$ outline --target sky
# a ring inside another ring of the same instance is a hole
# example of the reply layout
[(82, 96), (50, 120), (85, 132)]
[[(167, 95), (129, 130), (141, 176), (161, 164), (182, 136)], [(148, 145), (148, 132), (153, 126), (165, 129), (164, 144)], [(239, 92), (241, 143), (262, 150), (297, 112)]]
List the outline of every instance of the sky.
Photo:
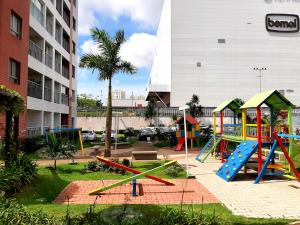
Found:
[[(97, 48), (90, 36), (90, 29), (94, 27), (106, 30), (112, 37), (118, 29), (124, 29), (127, 42), (122, 47), (120, 53), (123, 60), (128, 60), (138, 68), (136, 75), (116, 74), (113, 79), (112, 86), (113, 90), (118, 89), (125, 90), (128, 97), (133, 92), (134, 95), (145, 95), (145, 91), (155, 51), (157, 38), (156, 33), (164, 0), (91, 0), (79, 0), (79, 5), (78, 9), (79, 17), (78, 25), (79, 39), (78, 49), (79, 57), (85, 53), (97, 52)], [(100, 98), (102, 92), (102, 99), (104, 102), (107, 95), (107, 82), (97, 81), (97, 73), (89, 70), (78, 68), (78, 94), (92, 94), (95, 98)]]

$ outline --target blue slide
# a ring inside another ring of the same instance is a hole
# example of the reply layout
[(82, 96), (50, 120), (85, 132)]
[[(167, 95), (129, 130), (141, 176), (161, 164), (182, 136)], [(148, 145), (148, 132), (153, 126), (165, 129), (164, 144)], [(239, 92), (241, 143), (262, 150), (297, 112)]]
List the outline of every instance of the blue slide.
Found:
[(253, 154), (257, 151), (258, 147), (258, 142), (256, 141), (242, 141), (237, 147), (233, 153), (228, 157), (227, 162), (224, 163), (219, 170), (218, 169), (217, 175), (226, 181), (232, 181), (235, 177), (237, 174), (247, 162)]

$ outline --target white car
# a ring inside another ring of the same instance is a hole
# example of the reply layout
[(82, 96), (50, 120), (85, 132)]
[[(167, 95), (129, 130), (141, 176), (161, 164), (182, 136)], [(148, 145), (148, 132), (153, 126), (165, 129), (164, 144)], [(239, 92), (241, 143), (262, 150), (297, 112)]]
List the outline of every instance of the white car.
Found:
[(80, 133), (82, 133), (82, 137), (83, 141), (95, 141), (97, 138), (97, 134), (92, 130), (84, 130)]
[[(111, 133), (111, 140), (114, 141), (116, 140), (116, 135), (117, 135), (115, 130), (112, 130)], [(101, 141), (104, 142), (106, 138), (106, 131), (103, 131), (103, 132), (102, 136)]]

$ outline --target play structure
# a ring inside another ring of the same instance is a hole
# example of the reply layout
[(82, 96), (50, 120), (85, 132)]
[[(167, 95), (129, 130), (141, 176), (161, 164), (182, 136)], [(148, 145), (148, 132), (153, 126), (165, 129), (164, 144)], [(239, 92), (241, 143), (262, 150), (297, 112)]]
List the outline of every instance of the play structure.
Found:
[(157, 171), (174, 164), (178, 161), (175, 160), (171, 161), (153, 169), (143, 172), (138, 171), (131, 168), (115, 162), (113, 162), (102, 157), (97, 156), (96, 158), (103, 163), (104, 163), (111, 166), (122, 169), (133, 174), (133, 176), (107, 186), (95, 189), (89, 192), (89, 195), (98, 195), (105, 191), (122, 185), (127, 183), (132, 182), (133, 189), (132, 194), (133, 196), (137, 196), (136, 189), (136, 179), (143, 177), (145, 177), (167, 185), (174, 185), (174, 184), (166, 180), (154, 176), (148, 175), (151, 173)]
[[(224, 102), (217, 107), (213, 112), (213, 134), (211, 138), (205, 146), (201, 150), (198, 154), (195, 159), (201, 162), (205, 162), (209, 155), (214, 154), (216, 158), (217, 154), (221, 157), (221, 161), (224, 162), (224, 154), (226, 151), (227, 146), (230, 141), (235, 141), (235, 136), (241, 136), (241, 129), (242, 125), (238, 121), (238, 116), (241, 112), (240, 108), (242, 105), (242, 101), (239, 99), (231, 99)], [(224, 118), (224, 110), (231, 110), (233, 114), (233, 124), (224, 124), (223, 118)], [(220, 129), (219, 133), (217, 133), (217, 112), (219, 116), (219, 125)], [(217, 153), (218, 145), (220, 151)]]
[[(199, 146), (200, 129), (200, 125), (196, 119), (190, 115), (186, 115), (187, 133), (187, 141), (190, 141), (190, 145), (192, 149), (194, 145), (194, 140)], [(176, 131), (177, 145), (175, 149), (177, 151), (182, 151), (185, 141), (184, 123), (184, 119), (182, 115), (176, 122), (177, 126), (178, 126), (178, 130)]]
[(51, 132), (52, 133), (57, 137), (60, 137), (67, 138), (70, 142), (76, 146), (81, 150), (82, 154), (84, 154), (84, 151), (82, 138), (81, 129), (79, 128), (56, 128), (50, 129), (48, 128), (44, 130), (46, 141), (48, 141), (48, 136)]
[[(276, 90), (272, 90), (256, 94), (241, 106), (233, 100), (227, 101), (221, 104), (214, 112), (214, 134), (208, 144), (199, 153), (196, 159), (202, 162), (208, 157), (207, 154), (211, 154), (220, 159), (223, 163), (222, 167), (217, 171), (217, 175), (227, 181), (232, 181), (243, 167), (246, 174), (248, 168), (258, 172), (255, 183), (259, 183), (262, 179), (264, 175), (270, 175), (283, 176), (289, 179), (296, 179), (300, 180), (300, 175), (296, 169), (291, 156), (293, 152), (293, 139), (300, 137), (292, 134), (292, 111), (295, 106), (280, 93)], [(234, 112), (233, 124), (223, 124), (223, 110), (230, 109)], [(287, 123), (283, 122), (276, 124), (276, 116), (278, 120), (279, 115), (287, 115)], [(219, 113), (220, 119), (220, 129), (219, 133), (217, 132), (216, 119), (216, 113)], [(237, 145), (235, 149), (231, 152), (227, 150), (228, 143)], [(250, 111), (254, 117), (253, 122), (247, 113)], [(241, 115), (240, 123), (237, 123), (237, 115)], [(285, 160), (280, 159), (282, 154)], [(264, 118), (267, 113), (268, 117)]]

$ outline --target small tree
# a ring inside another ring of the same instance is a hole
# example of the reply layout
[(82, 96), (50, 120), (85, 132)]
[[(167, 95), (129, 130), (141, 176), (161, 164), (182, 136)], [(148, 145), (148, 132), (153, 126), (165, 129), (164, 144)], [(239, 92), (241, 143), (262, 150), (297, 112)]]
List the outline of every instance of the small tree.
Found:
[(64, 156), (68, 158), (74, 158), (75, 148), (70, 142), (68, 139), (64, 138), (56, 138), (56, 136), (52, 133), (51, 132), (48, 136), (48, 140), (46, 144), (46, 151), (49, 157), (53, 160), (54, 160), (54, 170), (56, 170), (56, 164), (57, 160), (60, 156)]
[(150, 120), (150, 124), (152, 124), (153, 117), (155, 116), (155, 107), (156, 103), (154, 98), (152, 98), (148, 101), (148, 105), (146, 106), (144, 116), (146, 120)]
[(188, 105), (190, 109), (190, 115), (194, 117), (198, 117), (202, 115), (203, 115), (202, 108), (202, 107), (199, 103), (200, 101), (198, 96), (194, 94), (193, 93), (191, 100), (185, 104)]

